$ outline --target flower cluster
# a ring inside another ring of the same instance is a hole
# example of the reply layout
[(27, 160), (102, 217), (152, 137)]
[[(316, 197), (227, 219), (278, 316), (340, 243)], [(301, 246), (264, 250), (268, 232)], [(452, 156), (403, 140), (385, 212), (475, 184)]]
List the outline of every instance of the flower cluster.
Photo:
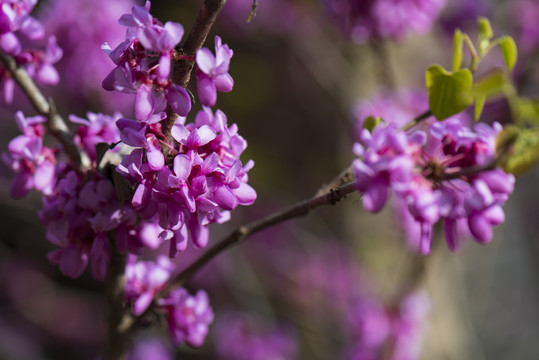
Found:
[(127, 27), (126, 40), (121, 43), (113, 50), (106, 42), (102, 47), (117, 67), (103, 80), (103, 87), (107, 90), (114, 90), (135, 95), (134, 113), (137, 120), (149, 124), (156, 123), (163, 120), (166, 116), (164, 111), (168, 103), (177, 114), (184, 117), (189, 113), (191, 106), (190, 97), (186, 90), (172, 82), (169, 78), (171, 67), (171, 61), (175, 46), (180, 42), (184, 31), (181, 24), (169, 22), (163, 25), (149, 13), (150, 4), (149, 0), (144, 7), (134, 6), (131, 14), (125, 14), (119, 19), (120, 24)]
[[(92, 266), (93, 274), (98, 279), (104, 278), (110, 255), (110, 245), (107, 232), (115, 230), (118, 249), (124, 251), (138, 252), (147, 241), (146, 228), (137, 224), (137, 217), (134, 209), (122, 205), (118, 202), (113, 184), (95, 171), (95, 161), (93, 171), (85, 176), (76, 173), (65, 160), (65, 155), (60, 148), (49, 148), (43, 145), (44, 127), (45, 118), (41, 116), (26, 117), (19, 111), (15, 116), (18, 125), (23, 134), (16, 137), (9, 143), (9, 152), (3, 155), (3, 160), (16, 174), (11, 187), (11, 197), (22, 198), (32, 189), (40, 191), (43, 196), (43, 209), (39, 212), (40, 221), (47, 226), (46, 238), (53, 244), (61, 248), (48, 253), (49, 260), (59, 266), (62, 273), (70, 277), (79, 277), (90, 262)], [(105, 115), (88, 113), (89, 120), (71, 116), (72, 121), (80, 124), (75, 141), (84, 150), (95, 160), (95, 144), (99, 142), (110, 143), (120, 138), (118, 131), (114, 126), (114, 119)]]
[[(149, 14), (149, 1), (145, 7), (133, 7), (132, 14), (121, 16), (120, 23), (128, 27), (126, 40), (114, 50), (104, 47), (117, 66), (104, 82), (105, 88), (135, 93), (135, 120), (122, 118), (117, 121), (121, 141), (135, 149), (122, 159), (117, 171), (125, 177), (135, 189), (131, 204), (143, 221), (158, 224), (155, 247), (163, 240), (170, 240), (170, 257), (186, 248), (188, 235), (196, 247), (204, 247), (208, 241), (208, 224), (226, 222), (230, 216), (229, 212), (239, 205), (251, 205), (256, 198), (256, 193), (247, 183), (247, 173), (254, 163), (250, 161), (243, 166), (239, 158), (248, 144), (239, 134), (237, 125), (228, 125), (226, 115), (218, 109), (215, 113), (207, 106), (197, 114), (194, 123), (186, 123), (186, 116), (190, 110), (190, 99), (185, 89), (173, 84), (169, 78), (172, 54), (183, 33), (182, 25), (171, 23), (162, 25)], [(198, 93), (203, 104), (214, 105), (216, 100), (216, 91), (231, 91), (233, 82), (228, 70), (232, 51), (216, 37), (216, 57), (206, 48), (199, 49), (196, 56), (197, 64)], [(164, 111), (168, 104), (180, 117), (170, 129), (170, 137), (164, 134), (162, 120), (170, 121)]]
[[(253, 204), (257, 194), (247, 183), (247, 172), (253, 165), (252, 160), (243, 167), (238, 158), (246, 147), (246, 141), (238, 134), (236, 125), (228, 126), (224, 113), (218, 111), (215, 115), (207, 108), (198, 113), (194, 124), (183, 125), (179, 122), (172, 127), (172, 136), (176, 143), (169, 148), (173, 155), (170, 160), (166, 160), (159, 146), (164, 139), (156, 126), (142, 124), (132, 120), (122, 119), (117, 123), (121, 130), (121, 137), (125, 144), (138, 148), (123, 159), (117, 170), (136, 186), (135, 193), (132, 200), (132, 205), (139, 213), (142, 218), (150, 220), (157, 218), (162, 230), (159, 236), (163, 239), (171, 241), (171, 256), (175, 256), (177, 251), (185, 250), (188, 230), (195, 246), (204, 247), (208, 240), (207, 224), (214, 222), (220, 223), (229, 219), (229, 211), (234, 209), (238, 204), (245, 205)], [(143, 150), (145, 150), (147, 162), (144, 161)]]
[(72, 115), (69, 116), (70, 121), (79, 125), (77, 132), (74, 137), (75, 144), (80, 147), (83, 151), (87, 153), (92, 161), (97, 161), (96, 145), (100, 143), (114, 144), (120, 141), (120, 137), (115, 122), (121, 118), (121, 113), (116, 113), (112, 117), (104, 114), (88, 112), (87, 115), (87, 119)]
[(433, 226), (439, 219), (443, 221), (448, 246), (453, 250), (457, 248), (456, 227), (457, 221), (465, 219), (474, 238), (483, 243), (490, 241), (493, 227), (504, 221), (502, 206), (513, 189), (514, 177), (499, 169), (489, 170), (495, 156), (495, 139), (502, 126), (496, 123), (492, 127), (485, 124), (477, 124), (473, 131), (454, 118), (431, 124), (427, 133), (419, 130), (408, 133), (399, 129), (395, 124), (380, 123), (371, 133), (365, 129), (361, 131), (360, 140), (353, 148), (358, 158), (353, 164), (358, 190), (363, 193), (363, 203), (366, 209), (372, 212), (377, 212), (385, 206), (391, 188), (397, 197), (407, 205), (408, 212), (421, 229), (420, 249), (425, 254), (430, 252), (431, 238)]
[(134, 302), (133, 314), (140, 315), (148, 308), (157, 292), (164, 286), (169, 279), (172, 272), (175, 268), (174, 264), (167, 258), (163, 256), (158, 257), (156, 262), (150, 261), (136, 261), (136, 256), (130, 254), (128, 263), (125, 272), (126, 276), (125, 297), (128, 302)]
[(422, 1), (410, 0), (371, 0), (365, 1), (343, 0), (324, 0), (325, 6), (328, 13), (339, 25), (341, 31), (355, 42), (362, 43), (372, 38), (389, 38), (395, 40), (401, 39), (409, 32), (423, 33), (428, 31), (439, 14), (444, 4), (445, 0), (426, 0)]
[(210, 306), (208, 295), (203, 290), (199, 290), (195, 296), (191, 296), (184, 288), (177, 288), (170, 293), (168, 297), (158, 300), (159, 307), (165, 310), (169, 329), (173, 340), (176, 345), (180, 345), (186, 343), (193, 347), (197, 347), (201, 346), (209, 330), (209, 325), (213, 322), (214, 314)]
[(11, 196), (16, 199), (23, 198), (33, 188), (47, 195), (51, 194), (56, 181), (55, 170), (56, 158), (54, 150), (43, 145), (44, 128), (42, 124), (46, 120), (43, 116), (25, 117), (20, 110), (14, 115), (19, 128), (23, 134), (16, 137), (10, 142), (8, 147), (9, 153), (3, 154), (3, 161), (7, 165), (17, 174), (12, 183), (10, 191)]
[(46, 236), (49, 241), (60, 248), (49, 253), (48, 257), (51, 262), (59, 265), (62, 273), (67, 276), (72, 277), (80, 276), (90, 260), (94, 277), (98, 279), (103, 279), (110, 259), (111, 246), (107, 235), (109, 231), (115, 230), (117, 245), (120, 251), (129, 250), (135, 252), (141, 247), (138, 243), (135, 229), (136, 221), (136, 214), (130, 207), (120, 206), (112, 184), (108, 179), (102, 179), (85, 181), (72, 170), (62, 171), (52, 194), (43, 198), (43, 208), (39, 214), (41, 222), (47, 226)]
[[(194, 347), (201, 346), (207, 334), (214, 317), (207, 294), (201, 290), (193, 297), (183, 288), (177, 288), (164, 298), (157, 300), (156, 310), (164, 312), (167, 319), (170, 333), (175, 344), (179, 346), (185, 343)], [(151, 304), (155, 296), (165, 285), (170, 278), (175, 269), (175, 265), (167, 258), (163, 256), (159, 256), (156, 261), (136, 261), (136, 256), (131, 255), (125, 271), (126, 276), (125, 297), (128, 302), (133, 304), (133, 313), (140, 316)]]
[[(53, 85), (57, 84), (59, 80), (59, 76), (52, 64), (58, 62), (62, 56), (62, 50), (57, 46), (55, 38), (51, 36), (46, 42), (45, 46), (37, 43), (44, 38), (45, 32), (42, 24), (30, 15), (38, 0), (2, 0), (0, 4), (0, 49), (7, 54), (12, 55), (15, 59), (18, 65), (22, 66), (28, 73), (32, 77), (42, 84), (49, 85)], [(0, 78), (3, 83), (4, 97), (5, 101), (9, 103), (13, 100), (14, 83), (12, 79), (5, 68), (0, 68)]]

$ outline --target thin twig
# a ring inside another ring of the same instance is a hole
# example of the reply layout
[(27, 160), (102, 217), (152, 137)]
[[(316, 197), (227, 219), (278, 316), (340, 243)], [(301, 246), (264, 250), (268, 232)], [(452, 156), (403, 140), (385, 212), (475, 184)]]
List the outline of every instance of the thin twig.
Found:
[(91, 162), (87, 154), (74, 143), (72, 135), (65, 122), (60, 115), (56, 113), (54, 106), (45, 98), (33, 80), (24, 69), (18, 66), (14, 59), (0, 50), (0, 60), (16, 82), (21, 88), (28, 98), (37, 112), (47, 118), (46, 127), (49, 133), (63, 146), (65, 151), (73, 163), (76, 169), (81, 173), (90, 167)]
[(433, 115), (431, 110), (430, 109), (425, 111), (409, 122), (402, 127), (402, 130), (406, 131), (410, 129), (429, 117)]
[(258, 6), (258, 2), (257, 0), (253, 0), (250, 13), (246, 21), (246, 23), (250, 23), (252, 19), (256, 16)]
[(318, 191), (315, 196), (320, 196), (329, 192), (333, 189), (335, 189), (353, 181), (354, 179), (352, 166), (350, 166), (344, 170), (332, 180), (328, 184), (324, 184)]
[(283, 210), (274, 213), (245, 225), (240, 226), (229, 235), (211, 248), (195, 262), (178, 275), (170, 282), (168, 286), (161, 291), (161, 295), (165, 295), (172, 289), (183, 285), (192, 278), (194, 274), (211, 260), (228, 248), (243, 241), (250, 236), (262, 230), (277, 224), (296, 218), (304, 216), (320, 206), (334, 204), (338, 202), (357, 189), (354, 182), (339, 187), (324, 194), (320, 195), (316, 195), (308, 199), (302, 201)]

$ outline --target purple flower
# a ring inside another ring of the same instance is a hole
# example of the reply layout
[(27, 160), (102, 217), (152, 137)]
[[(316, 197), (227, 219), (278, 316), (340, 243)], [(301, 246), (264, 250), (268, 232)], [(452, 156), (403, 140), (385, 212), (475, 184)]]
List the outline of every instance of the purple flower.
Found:
[(95, 146), (100, 143), (114, 144), (120, 140), (120, 135), (115, 122), (121, 117), (121, 114), (117, 113), (112, 117), (103, 114), (88, 112), (87, 115), (87, 119), (81, 118), (74, 115), (69, 116), (70, 121), (80, 125), (74, 139), (76, 144), (81, 147), (89, 155), (92, 160), (96, 161), (96, 151)]
[[(114, 90), (129, 93), (136, 93), (134, 109), (135, 118), (141, 122), (154, 123), (163, 120), (165, 116), (164, 111), (168, 103), (179, 116), (186, 116), (191, 108), (191, 98), (185, 89), (173, 83), (168, 79), (170, 72), (171, 61), (175, 46), (180, 42), (183, 35), (183, 28), (180, 24), (169, 22), (163, 25), (149, 14), (150, 2), (147, 0), (145, 7), (134, 6), (131, 14), (125, 14), (119, 19), (120, 24), (127, 27), (126, 40), (118, 45), (113, 51), (106, 42), (101, 47), (117, 66), (103, 81), (103, 87), (110, 91)], [(159, 60), (155, 64), (155, 52), (160, 54)]]
[(38, 51), (26, 52), (19, 55), (16, 58), (19, 63), (24, 66), (30, 76), (35, 78), (39, 82), (44, 85), (56, 85), (59, 81), (60, 77), (53, 64), (57, 63), (63, 56), (63, 51), (57, 44), (55, 36), (51, 36), (48, 41), (45, 51)]
[(27, 39), (36, 40), (43, 38), (44, 34), (44, 30), (41, 24), (35, 19), (29, 15), (38, 0), (15, 0), (13, 1), (2, 1), (0, 9), (0, 48), (5, 52), (11, 55), (16, 55), (21, 51), (22, 47), (19, 39), (14, 33), (20, 31)]
[(433, 225), (440, 220), (443, 220), (447, 243), (451, 250), (456, 250), (459, 242), (457, 235), (457, 223), (461, 226), (466, 222), (473, 237), (481, 243), (490, 241), (492, 234), (492, 227), (500, 224), (504, 219), (502, 207), (513, 189), (514, 177), (499, 170), (484, 171), (478, 174), (464, 175), (454, 178), (449, 177), (469, 167), (488, 166), (495, 156), (495, 139), (502, 126), (496, 123), (491, 126), (484, 124), (477, 124), (473, 130), (463, 125), (459, 119), (451, 118), (444, 121), (433, 123), (429, 128), (428, 135), (421, 131), (405, 132), (392, 123), (388, 124), (382, 123), (373, 129), (372, 134), (364, 128), (360, 133), (360, 142), (355, 144), (354, 151), (359, 157), (353, 164), (358, 190), (363, 192), (363, 203), (366, 209), (372, 212), (380, 211), (384, 206), (392, 189), (401, 208), (401, 220), (409, 222), (406, 226), (414, 231), (420, 251), (427, 255), (430, 251)]
[(59, 265), (62, 273), (67, 276), (74, 277), (79, 277), (90, 262), (94, 277), (98, 279), (104, 278), (110, 257), (111, 249), (107, 233), (116, 229), (118, 247), (120, 251), (138, 251), (141, 246), (138, 239), (134, 239), (132, 234), (135, 230), (136, 216), (132, 210), (121, 205), (116, 198), (114, 187), (110, 181), (105, 179), (97, 179), (84, 182), (74, 171), (67, 167), (59, 171), (58, 179), (53, 188), (51, 193), (43, 198), (43, 209), (39, 212), (40, 221), (47, 226), (46, 238), (54, 245), (60, 247), (47, 255), (50, 261)]
[(202, 104), (206, 106), (214, 106), (217, 98), (217, 91), (224, 92), (231, 92), (234, 83), (232, 77), (228, 74), (230, 62), (233, 52), (226, 44), (223, 45), (220, 36), (215, 36), (215, 57), (208, 48), (202, 48), (197, 51), (196, 57), (196, 61), (198, 69), (196, 73), (197, 79), (197, 93)]
[(142, 261), (136, 262), (136, 257), (131, 254), (126, 269), (126, 281), (125, 294), (126, 300), (134, 303), (133, 314), (137, 316), (142, 314), (150, 305), (158, 291), (166, 284), (175, 268), (173, 264), (165, 257), (159, 256), (156, 262), (150, 261)]
[(19, 129), (24, 133), (10, 141), (8, 146), (9, 154), (3, 154), (3, 160), (16, 174), (10, 190), (11, 197), (18, 199), (24, 197), (33, 188), (47, 195), (51, 194), (56, 181), (56, 169), (55, 171), (56, 158), (52, 149), (43, 146), (43, 141), (44, 129), (41, 123), (45, 122), (45, 118), (40, 116), (25, 118), (22, 112), (18, 111), (15, 116)]
[(205, 291), (199, 290), (195, 296), (190, 296), (184, 288), (178, 288), (171, 292), (167, 298), (158, 301), (158, 305), (167, 312), (167, 320), (169, 329), (172, 339), (176, 345), (182, 345), (184, 342), (193, 347), (200, 347), (203, 343), (209, 329), (209, 326), (214, 319), (214, 315), (209, 303), (209, 299)]
[[(161, 133), (159, 124), (143, 124), (129, 119), (120, 119), (117, 124), (121, 130), (120, 136), (125, 144), (143, 149), (137, 149), (123, 159), (117, 170), (135, 186), (135, 193), (132, 200), (132, 205), (145, 220), (157, 222), (146, 229), (158, 232), (155, 236), (162, 240), (170, 240), (170, 256), (175, 256), (177, 252), (185, 250), (188, 235), (195, 247), (205, 247), (208, 241), (208, 224), (226, 222), (230, 217), (228, 212), (239, 205), (251, 205), (256, 199), (256, 191), (247, 184), (248, 178), (247, 173), (255, 163), (251, 161), (243, 166), (239, 158), (247, 145), (244, 139), (239, 135), (235, 124), (228, 126), (226, 116), (220, 110), (214, 115), (208, 107), (197, 115), (196, 122), (185, 125), (181, 122), (176, 123), (170, 131), (175, 142), (169, 144)], [(172, 155), (166, 163), (161, 150), (157, 146), (157, 136), (168, 147)], [(143, 242), (152, 248), (160, 242), (150, 236), (145, 236)], [(143, 160), (144, 150), (146, 151), (146, 160)]]

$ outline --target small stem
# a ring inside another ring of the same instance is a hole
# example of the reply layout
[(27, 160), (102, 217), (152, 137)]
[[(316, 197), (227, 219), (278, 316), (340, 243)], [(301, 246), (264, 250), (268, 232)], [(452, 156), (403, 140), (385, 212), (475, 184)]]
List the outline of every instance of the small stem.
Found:
[(54, 106), (51, 106), (51, 102), (47, 101), (33, 80), (24, 69), (18, 66), (14, 58), (0, 51), (0, 60), (16, 82), (21, 88), (28, 98), (37, 112), (47, 118), (46, 127), (49, 133), (63, 146), (65, 151), (72, 161), (76, 169), (81, 173), (90, 168), (91, 162), (87, 154), (80, 149), (73, 141), (73, 137), (62, 117), (56, 113)]
[(339, 188), (339, 187), (351, 182), (355, 179), (354, 178), (352, 166), (350, 166), (344, 170), (329, 183), (324, 185), (320, 188), (316, 194), (316, 196), (320, 196), (324, 194), (328, 193), (333, 189)]
[(253, 0), (250, 13), (246, 21), (246, 23), (250, 23), (251, 21), (256, 15), (257, 10), (258, 6), (258, 2), (257, 0)]
[(472, 62), (470, 66), (470, 70), (473, 74), (476, 71), (478, 66), (481, 59), (481, 58), (478, 54), (473, 44), (473, 43), (467, 34), (463, 34), (463, 39), (469, 50), (472, 58)]
[(422, 113), (408, 123), (402, 127), (402, 130), (406, 131), (410, 129), (418, 124), (422, 121), (433, 115), (431, 111), (432, 110), (426, 110), (426, 111)]
[(497, 158), (495, 160), (489, 163), (482, 165), (473, 166), (465, 168), (460, 171), (452, 173), (445, 173), (439, 178), (433, 180), (438, 181), (445, 181), (459, 178), (463, 176), (467, 176), (476, 174), (481, 172), (495, 169), (498, 164)]

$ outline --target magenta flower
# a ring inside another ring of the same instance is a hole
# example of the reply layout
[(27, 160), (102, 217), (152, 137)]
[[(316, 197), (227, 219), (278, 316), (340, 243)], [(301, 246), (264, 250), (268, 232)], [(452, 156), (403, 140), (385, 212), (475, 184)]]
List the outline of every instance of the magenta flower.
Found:
[(158, 305), (167, 312), (167, 320), (169, 329), (172, 339), (176, 345), (182, 345), (184, 342), (193, 347), (200, 347), (203, 343), (206, 336), (209, 330), (209, 326), (214, 319), (214, 315), (209, 303), (208, 295), (203, 290), (199, 290), (195, 296), (190, 296), (184, 288), (178, 288), (171, 292), (167, 298), (159, 300)]
[(21, 51), (22, 47), (21, 43), (15, 33), (20, 31), (27, 39), (36, 40), (43, 38), (44, 34), (43, 26), (35, 19), (29, 15), (38, 1), (36, 0), (16, 0), (14, 1), (2, 1), (0, 9), (0, 48), (5, 52), (11, 55), (16, 55)]
[(11, 186), (10, 193), (13, 198), (19, 199), (27, 195), (30, 190), (34, 188), (46, 195), (51, 194), (56, 181), (56, 173), (55, 169), (56, 159), (55, 155), (52, 149), (43, 146), (43, 141), (44, 129), (41, 123), (45, 122), (45, 118), (40, 116), (25, 118), (22, 112), (18, 111), (15, 116), (19, 129), (24, 133), (10, 141), (8, 148), (9, 154), (3, 154), (3, 162), (17, 174)]
[(353, 164), (358, 190), (364, 193), (363, 202), (366, 209), (372, 212), (377, 212), (383, 208), (392, 189), (401, 206), (401, 212), (408, 212), (410, 216), (401, 215), (401, 219), (412, 223), (409, 227), (418, 227), (419, 248), (425, 255), (430, 252), (433, 225), (440, 220), (443, 220), (447, 243), (451, 250), (455, 250), (459, 242), (457, 235), (457, 224), (463, 225), (463, 219), (467, 222), (471, 235), (479, 242), (488, 242), (492, 237), (492, 228), (504, 221), (502, 206), (513, 189), (514, 177), (498, 169), (444, 180), (443, 176), (449, 176), (466, 168), (489, 165), (495, 156), (495, 139), (502, 126), (496, 123), (491, 127), (485, 124), (477, 124), (473, 131), (463, 125), (456, 117), (430, 125), (428, 136), (420, 131), (406, 133), (393, 124), (381, 124), (374, 128), (372, 134), (365, 129), (360, 132), (361, 142), (355, 144), (354, 151), (359, 157)]
[(196, 57), (196, 61), (198, 69), (196, 73), (197, 79), (197, 92), (201, 103), (206, 106), (214, 106), (217, 98), (217, 91), (224, 92), (231, 92), (234, 83), (232, 77), (228, 74), (230, 62), (233, 52), (226, 44), (223, 45), (220, 36), (215, 36), (215, 57), (208, 48), (202, 48), (197, 51)]
[(126, 300), (134, 303), (133, 314), (137, 316), (142, 314), (150, 305), (158, 291), (166, 284), (175, 268), (173, 264), (165, 257), (162, 256), (158, 257), (156, 262), (150, 261), (142, 261), (136, 262), (136, 257), (131, 254), (126, 269), (126, 281), (125, 294)]
[(112, 117), (103, 114), (88, 112), (87, 115), (87, 119), (81, 118), (74, 115), (69, 116), (70, 121), (80, 125), (74, 139), (75, 143), (79, 146), (89, 155), (92, 160), (96, 161), (96, 151), (95, 146), (99, 143), (113, 144), (120, 141), (120, 134), (116, 125), (116, 121), (121, 117), (121, 114), (117, 113)]
[[(163, 112), (168, 103), (176, 113), (185, 117), (191, 109), (191, 100), (187, 91), (169, 80), (171, 61), (175, 46), (180, 42), (184, 32), (182, 25), (170, 22), (163, 25), (149, 13), (150, 3), (148, 0), (144, 7), (134, 6), (131, 14), (125, 14), (119, 19), (120, 24), (127, 27), (126, 40), (118, 45), (113, 51), (106, 42), (101, 47), (117, 66), (103, 81), (103, 88), (110, 91), (114, 90), (129, 93), (136, 93), (134, 109), (135, 118), (141, 122), (154, 123), (163, 120), (165, 116)], [(154, 58), (156, 52), (161, 55), (156, 65)]]

